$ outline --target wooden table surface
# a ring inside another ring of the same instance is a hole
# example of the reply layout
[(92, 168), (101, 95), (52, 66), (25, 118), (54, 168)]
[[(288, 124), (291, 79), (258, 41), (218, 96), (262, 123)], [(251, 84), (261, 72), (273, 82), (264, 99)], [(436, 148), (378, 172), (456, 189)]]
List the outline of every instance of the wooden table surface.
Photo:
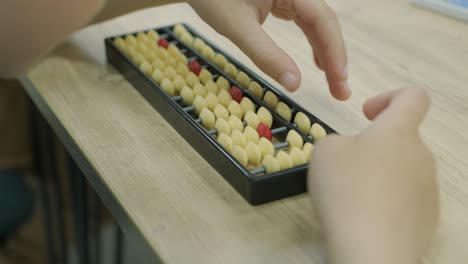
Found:
[[(103, 41), (104, 37), (182, 21), (189, 23), (209, 38), (250, 66), (254, 66), (233, 44), (218, 35), (198, 18), (187, 5), (176, 5), (156, 9), (146, 10), (77, 32), (63, 45), (30, 72), (22, 81), (31, 96), (122, 226), (131, 243), (145, 254), (159, 255), (167, 263), (322, 263), (324, 254), (319, 228), (314, 218), (311, 202), (306, 194), (253, 208), (203, 159), (189, 145), (114, 69), (106, 64)], [(432, 109), (422, 128), (423, 137), (437, 156), (442, 205), (442, 223), (433, 247), (425, 263), (456, 264), (468, 261), (468, 120), (468, 24), (413, 7), (405, 0), (329, 0), (340, 18), (349, 54), (350, 68), (350, 84), (354, 93), (351, 100), (344, 103), (333, 100), (329, 94), (322, 73), (315, 69), (307, 41), (293, 24), (269, 18), (264, 27), (271, 37), (293, 57), (303, 72), (303, 81), (301, 90), (289, 96), (343, 134), (355, 134), (368, 124), (360, 109), (365, 99), (379, 92), (414, 83), (427, 85), (432, 97)], [(141, 261), (151, 263), (155, 260), (148, 257)]]

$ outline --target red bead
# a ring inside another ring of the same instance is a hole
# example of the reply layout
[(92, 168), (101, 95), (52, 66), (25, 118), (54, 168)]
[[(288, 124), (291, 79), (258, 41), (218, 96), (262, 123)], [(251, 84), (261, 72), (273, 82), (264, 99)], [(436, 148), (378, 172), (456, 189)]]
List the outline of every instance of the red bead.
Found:
[(158, 46), (162, 47), (166, 49), (168, 48), (169, 44), (167, 40), (168, 39), (162, 38), (160, 38), (157, 43), (158, 45)]
[(243, 92), (236, 86), (232, 86), (229, 92), (233, 100), (234, 100), (239, 103), (240, 103), (243, 97)]
[(193, 72), (194, 74), (199, 75), (200, 71), (201, 71), (201, 67), (199, 63), (195, 60), (188, 62), (188, 66), (189, 70)]
[(263, 123), (260, 123), (257, 127), (257, 129), (256, 129), (260, 137), (264, 137), (269, 140), (271, 141), (272, 139), (272, 134), (270, 128)]

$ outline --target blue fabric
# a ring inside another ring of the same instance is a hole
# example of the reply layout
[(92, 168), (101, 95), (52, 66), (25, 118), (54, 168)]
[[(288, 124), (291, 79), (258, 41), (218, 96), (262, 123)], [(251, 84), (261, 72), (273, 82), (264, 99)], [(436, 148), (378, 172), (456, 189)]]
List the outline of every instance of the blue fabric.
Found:
[(15, 231), (21, 223), (22, 224), (31, 215), (32, 209), (32, 193), (24, 181), (23, 176), (14, 171), (0, 171), (0, 239)]

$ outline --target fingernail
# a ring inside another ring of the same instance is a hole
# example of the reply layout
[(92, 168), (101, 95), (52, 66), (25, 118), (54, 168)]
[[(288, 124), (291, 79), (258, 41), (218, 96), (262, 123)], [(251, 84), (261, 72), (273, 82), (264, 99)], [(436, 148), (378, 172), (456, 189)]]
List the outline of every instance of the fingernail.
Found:
[(296, 89), (297, 77), (293, 74), (290, 72), (286, 72), (282, 74), (279, 80), (280, 84), (284, 86), (286, 89), (291, 91)]
[(347, 99), (351, 96), (352, 92), (347, 82), (345, 81), (344, 81), (340, 83), (341, 88), (344, 93), (345, 99)]

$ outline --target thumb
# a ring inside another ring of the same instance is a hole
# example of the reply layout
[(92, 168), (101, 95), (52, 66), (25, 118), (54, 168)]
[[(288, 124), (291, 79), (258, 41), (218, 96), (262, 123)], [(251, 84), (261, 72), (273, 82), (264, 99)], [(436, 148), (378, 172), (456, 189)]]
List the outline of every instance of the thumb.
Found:
[(294, 91), (299, 87), (301, 80), (300, 72), (297, 66), (290, 57), (281, 49), (273, 41), (262, 28), (256, 16), (252, 14), (251, 16), (246, 16), (240, 21), (238, 21), (236, 26), (229, 27), (225, 35), (235, 43), (260, 69), (278, 82), (290, 91)]
[(384, 128), (388, 130), (414, 130), (416, 131), (423, 120), (430, 106), (430, 100), (429, 96), (425, 90), (421, 88), (411, 87), (413, 88), (404, 88), (377, 95), (377, 96), (366, 101), (363, 107), (364, 113), (369, 120), (375, 121), (371, 128)]

